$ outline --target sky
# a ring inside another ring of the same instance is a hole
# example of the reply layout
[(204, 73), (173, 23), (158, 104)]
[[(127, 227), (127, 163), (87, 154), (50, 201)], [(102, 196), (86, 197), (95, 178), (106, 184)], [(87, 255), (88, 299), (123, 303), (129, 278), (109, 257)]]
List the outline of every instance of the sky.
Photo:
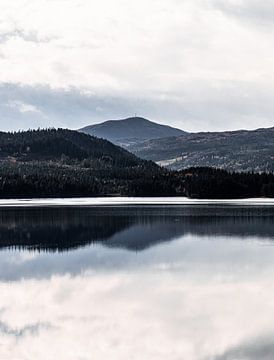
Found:
[(139, 0), (134, 2), (126, 0), (18, 0), (8, 1), (0, 0), (0, 130), (4, 131), (43, 127), (67, 127), (73, 129), (111, 119), (118, 119), (136, 115), (189, 131), (217, 131), (245, 128), (247, 129), (274, 126), (274, 0)]

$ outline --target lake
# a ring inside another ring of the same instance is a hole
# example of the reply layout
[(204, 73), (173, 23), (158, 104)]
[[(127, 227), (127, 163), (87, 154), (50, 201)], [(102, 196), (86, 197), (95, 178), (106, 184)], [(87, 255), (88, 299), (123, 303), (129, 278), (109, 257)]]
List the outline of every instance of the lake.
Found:
[(165, 205), (135, 204), (104, 206), (57, 206), (2, 207), (0, 213), (0, 359), (19, 360), (64, 360), (163, 360), (274, 360), (274, 206), (269, 204), (252, 205), (252, 201), (248, 203), (197, 203)]

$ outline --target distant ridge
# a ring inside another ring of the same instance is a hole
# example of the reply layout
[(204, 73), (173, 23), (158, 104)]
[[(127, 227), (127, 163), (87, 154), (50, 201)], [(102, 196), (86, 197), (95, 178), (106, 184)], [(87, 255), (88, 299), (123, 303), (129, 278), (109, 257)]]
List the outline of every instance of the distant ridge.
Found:
[(233, 171), (274, 172), (274, 127), (270, 128), (262, 128), (254, 130), (241, 130), (235, 131), (213, 132), (187, 133), (181, 136), (149, 140), (126, 148), (141, 158), (154, 161), (161, 165), (171, 169), (181, 170), (190, 167), (213, 167)]
[(186, 133), (179, 129), (164, 125), (159, 124), (146, 119), (141, 117), (131, 117), (126, 119), (118, 120), (111, 120), (98, 124), (87, 126), (83, 128), (79, 129), (79, 131), (92, 135), (97, 137), (106, 139), (114, 143), (125, 147), (136, 144), (143, 141), (162, 138), (174, 136), (180, 136)]

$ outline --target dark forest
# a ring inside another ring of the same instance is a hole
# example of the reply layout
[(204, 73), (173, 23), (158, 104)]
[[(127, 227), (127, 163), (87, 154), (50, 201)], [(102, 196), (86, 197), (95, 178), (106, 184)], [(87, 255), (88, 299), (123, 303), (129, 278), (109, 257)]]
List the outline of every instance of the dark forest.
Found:
[(162, 168), (150, 161), (143, 160), (108, 141), (74, 131), (62, 129), (49, 129), (10, 133), (0, 133), (0, 198), (35, 197), (111, 196), (186, 196), (192, 198), (234, 198), (257, 197), (274, 197), (274, 175), (270, 173), (239, 173), (204, 167), (194, 167), (180, 171), (173, 171)]

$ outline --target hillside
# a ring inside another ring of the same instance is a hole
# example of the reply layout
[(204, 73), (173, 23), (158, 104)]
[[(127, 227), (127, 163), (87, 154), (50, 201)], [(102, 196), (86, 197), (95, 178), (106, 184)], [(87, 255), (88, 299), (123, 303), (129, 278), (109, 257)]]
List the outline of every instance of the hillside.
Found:
[(199, 167), (199, 166), (214, 167), (228, 170), (237, 171), (274, 172), (274, 128), (269, 128), (250, 131), (241, 130), (239, 131), (187, 133), (181, 136), (152, 140), (130, 146), (128, 151), (131, 151), (141, 158), (152, 160), (163, 166), (172, 169), (178, 170), (194, 166)]
[(47, 129), (45, 130), (35, 130), (11, 133), (0, 132), (0, 160), (7, 159), (20, 162), (41, 161), (59, 161), (64, 162), (67, 160), (75, 160), (79, 162), (85, 160), (93, 161), (98, 160), (102, 163), (110, 163), (116, 166), (135, 166), (146, 163), (132, 154), (121, 148), (105, 140), (96, 138), (79, 132), (65, 129)]
[(112, 120), (104, 122), (99, 124), (87, 126), (79, 130), (80, 131), (97, 137), (106, 139), (116, 144), (126, 147), (130, 145), (145, 141), (151, 139), (155, 139), (172, 136), (179, 136), (185, 133), (183, 131), (169, 126), (159, 124), (140, 117), (134, 117), (121, 120)]
[(64, 196), (144, 195), (149, 194), (171, 195), (175, 193), (174, 188), (164, 181), (170, 172), (162, 169), (152, 162), (139, 159), (134, 155), (106, 140), (100, 139), (75, 131), (60, 129), (52, 129), (48, 130), (37, 130), (14, 133), (0, 133), (0, 197), (35, 197)]
[(192, 168), (181, 171), (171, 171), (163, 168), (150, 161), (143, 160), (106, 140), (100, 139), (75, 131), (60, 129), (51, 129), (12, 133), (0, 133), (0, 198), (66, 197), (81, 196), (185, 196), (199, 198), (233, 198), (266, 196), (274, 197), (274, 175), (241, 173), (236, 174), (209, 168)]

